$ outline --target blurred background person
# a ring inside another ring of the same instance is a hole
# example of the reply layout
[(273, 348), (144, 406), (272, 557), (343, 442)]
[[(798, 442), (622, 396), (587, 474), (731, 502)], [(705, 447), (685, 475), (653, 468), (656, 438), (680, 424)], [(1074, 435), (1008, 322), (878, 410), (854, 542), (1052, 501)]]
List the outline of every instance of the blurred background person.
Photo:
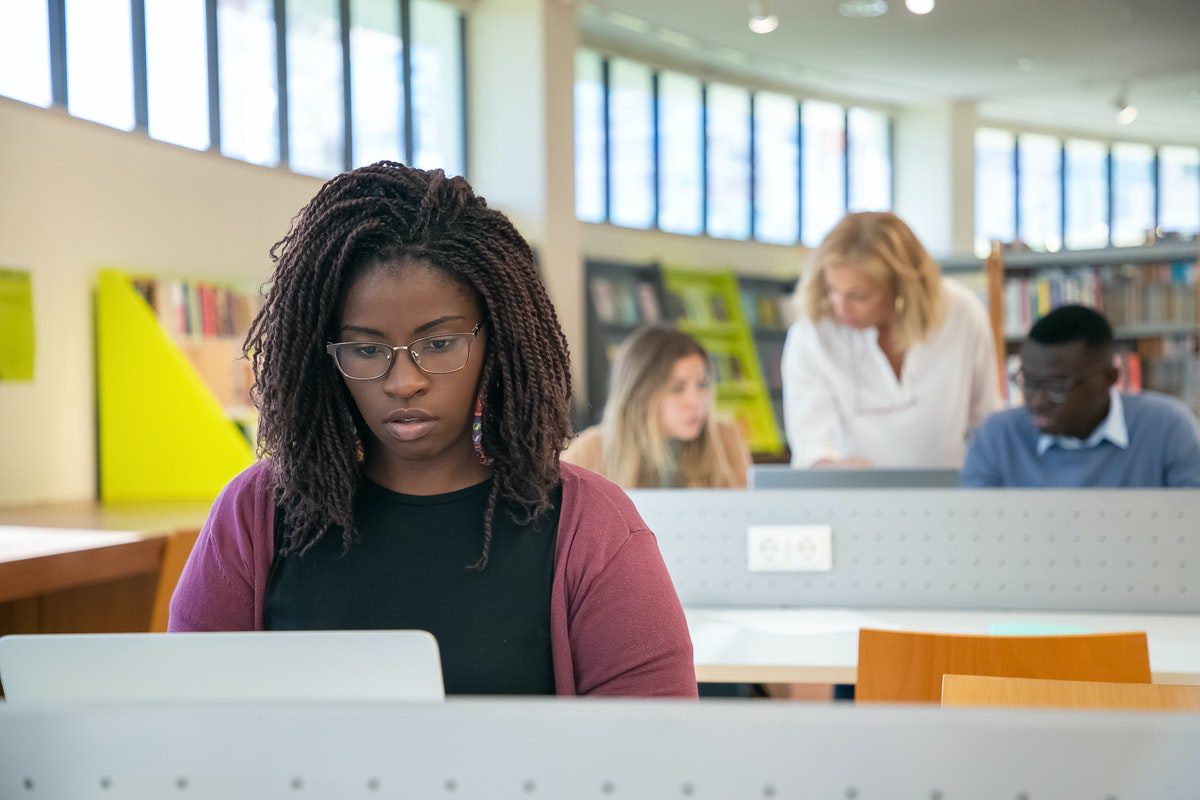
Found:
[(798, 293), (799, 319), (788, 331), (782, 362), (786, 432), (795, 467), (826, 467), (957, 468), (962, 462), (967, 434), (1000, 406), (995, 348), (986, 309), (967, 287), (947, 279), (908, 226), (892, 212), (866, 212), (847, 215), (834, 227), (814, 253)]
[(961, 476), (964, 485), (973, 487), (1200, 487), (1200, 426), (1188, 407), (1179, 399), (1155, 392), (1125, 394), (1115, 389), (1120, 373), (1114, 362), (1114, 332), (1104, 315), (1080, 305), (1067, 305), (1050, 312), (1034, 325), (1021, 349), (1021, 367), (1013, 380), (1023, 393), (1026, 405), (993, 414), (973, 436)]
[(601, 422), (582, 432), (562, 455), (563, 460), (599, 473), (625, 488), (745, 488), (750, 458), (747, 446), (735, 424), (716, 418), (711, 368), (707, 351), (690, 335), (668, 328), (652, 326), (636, 330), (620, 347), (612, 368), (608, 398)]

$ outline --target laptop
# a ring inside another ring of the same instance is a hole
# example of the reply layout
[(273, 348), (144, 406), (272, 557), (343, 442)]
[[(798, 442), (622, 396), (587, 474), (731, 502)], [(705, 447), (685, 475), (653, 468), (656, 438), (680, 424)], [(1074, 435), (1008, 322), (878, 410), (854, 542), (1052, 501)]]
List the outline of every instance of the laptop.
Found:
[(748, 472), (748, 489), (856, 489), (915, 488), (951, 488), (960, 486), (960, 475), (956, 469), (798, 469), (785, 465), (753, 465)]
[(285, 701), (380, 702), (443, 701), (444, 689), (437, 641), (427, 631), (252, 632), (143, 634), (13, 635), (0, 637), (0, 680), (8, 703), (63, 702), (194, 702)]

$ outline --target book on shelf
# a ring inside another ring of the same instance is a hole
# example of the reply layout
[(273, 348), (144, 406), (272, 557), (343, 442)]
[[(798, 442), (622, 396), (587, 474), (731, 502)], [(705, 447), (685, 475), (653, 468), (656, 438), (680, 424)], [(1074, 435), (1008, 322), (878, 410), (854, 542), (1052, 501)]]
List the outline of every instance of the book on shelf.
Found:
[(590, 284), (590, 295), (596, 315), (602, 322), (609, 324), (633, 325), (658, 323), (663, 318), (653, 283), (645, 280), (627, 280), (604, 277), (593, 277)]
[(742, 290), (742, 305), (745, 318), (751, 328), (779, 331), (786, 330), (789, 315), (790, 295), (779, 292), (748, 290)]
[(1095, 308), (1105, 314), (1115, 328), (1195, 325), (1197, 321), (1196, 296), (1196, 263), (1100, 266), (1057, 269), (1006, 279), (1004, 290), (1005, 334), (1010, 338), (1024, 336), (1035, 321), (1062, 304), (1081, 304)]
[(221, 338), (232, 337), (243, 338), (262, 304), (259, 293), (211, 282), (147, 278), (136, 278), (131, 280), (135, 288), (152, 308), (164, 328), (175, 337)]
[(259, 293), (213, 282), (139, 277), (131, 279), (134, 288), (150, 306), (161, 325), (176, 343), (221, 405), (232, 415), (246, 419), (252, 415), (245, 410), (252, 409), (250, 395), (253, 379), (249, 362), (242, 357), (242, 343), (256, 314), (262, 305)]

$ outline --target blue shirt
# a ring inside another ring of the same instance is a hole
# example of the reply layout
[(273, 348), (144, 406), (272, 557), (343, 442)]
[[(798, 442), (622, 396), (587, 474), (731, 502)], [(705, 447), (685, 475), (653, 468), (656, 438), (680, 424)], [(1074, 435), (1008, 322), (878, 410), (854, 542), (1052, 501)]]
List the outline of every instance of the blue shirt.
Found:
[(1086, 440), (1041, 435), (1035, 428), (1025, 407), (1001, 411), (989, 417), (972, 438), (962, 472), (962, 484), (969, 487), (1043, 487), (1066, 488), (1103, 487), (1200, 487), (1200, 425), (1188, 407), (1176, 398), (1151, 392), (1134, 395), (1117, 395), (1106, 418)]

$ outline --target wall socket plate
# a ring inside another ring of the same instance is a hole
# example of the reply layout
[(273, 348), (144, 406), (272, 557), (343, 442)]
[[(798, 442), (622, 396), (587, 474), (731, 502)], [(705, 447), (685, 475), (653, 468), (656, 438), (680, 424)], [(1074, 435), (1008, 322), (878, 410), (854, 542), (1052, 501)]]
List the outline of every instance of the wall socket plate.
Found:
[(828, 525), (771, 525), (767, 526), (748, 526), (747, 531), (747, 569), (753, 572), (827, 572), (832, 570), (832, 527)]

